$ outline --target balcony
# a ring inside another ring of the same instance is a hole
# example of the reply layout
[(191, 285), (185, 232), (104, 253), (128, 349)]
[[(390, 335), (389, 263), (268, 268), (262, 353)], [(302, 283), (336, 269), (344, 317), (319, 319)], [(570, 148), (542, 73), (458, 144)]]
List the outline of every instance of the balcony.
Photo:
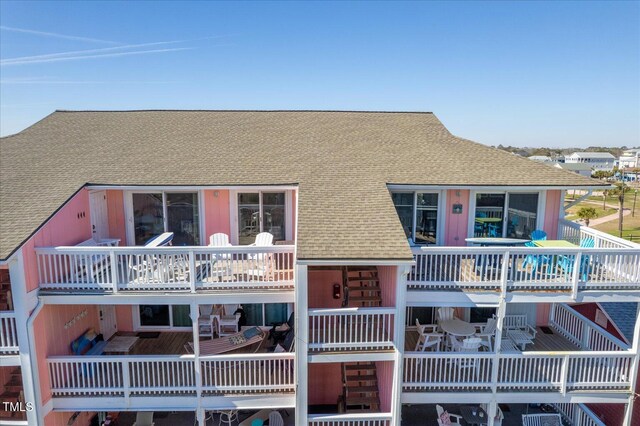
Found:
[(39, 285), (42, 290), (53, 292), (88, 293), (148, 293), (169, 291), (190, 293), (209, 292), (220, 292), (236, 290), (292, 290), (294, 286), (294, 245), (277, 245), (266, 247), (236, 246), (228, 247), (158, 247), (154, 248), (138, 247), (36, 247)]
[(393, 324), (395, 312), (395, 308), (345, 308), (341, 309), (309, 309), (309, 352), (336, 352), (374, 350), (389, 350), (393, 348)]
[[(502, 335), (500, 351), (488, 351), (460, 352), (442, 351), (440, 347), (433, 352), (416, 352), (417, 332), (410, 328), (406, 333), (403, 379), (403, 391), (408, 392), (445, 392), (456, 391), (479, 392), (554, 392), (563, 394), (584, 391), (607, 392), (629, 392), (631, 388), (632, 369), (634, 356), (627, 345), (564, 304), (554, 304), (551, 310), (546, 329), (538, 327), (532, 342), (524, 349), (510, 340), (508, 331)], [(504, 323), (505, 331), (511, 321), (517, 320), (519, 315), (505, 316)]]
[(510, 292), (517, 291), (567, 293), (575, 296), (579, 291), (596, 290), (601, 291), (640, 290), (640, 245), (635, 244), (561, 219), (560, 224), (562, 239), (577, 245), (586, 238), (594, 239), (595, 248), (571, 247), (567, 248), (471, 247), (437, 247), (413, 248), (415, 263), (407, 279), (408, 290), (432, 290), (484, 292)]
[(321, 415), (317, 414), (307, 416), (309, 417), (308, 426), (380, 426), (390, 426), (392, 423), (392, 415), (383, 413), (360, 413), (356, 414)]
[(0, 355), (17, 355), (19, 352), (17, 332), (16, 328), (15, 313), (12, 311), (0, 311)]

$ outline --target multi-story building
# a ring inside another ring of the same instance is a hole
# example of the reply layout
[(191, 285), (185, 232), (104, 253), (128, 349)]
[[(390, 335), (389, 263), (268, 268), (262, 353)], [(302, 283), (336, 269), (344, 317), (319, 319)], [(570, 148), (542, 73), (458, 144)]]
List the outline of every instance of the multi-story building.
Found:
[(640, 149), (628, 149), (630, 150), (625, 150), (619, 158), (618, 165), (620, 169), (632, 169), (640, 167)]
[(605, 152), (575, 152), (565, 157), (565, 163), (569, 164), (576, 163), (583, 163), (591, 166), (592, 170), (597, 171), (599, 170), (604, 171), (612, 171), (616, 164), (616, 159), (612, 154)]
[[(638, 302), (640, 295), (640, 246), (564, 220), (564, 192), (601, 188), (607, 184), (540, 164), (454, 136), (431, 113), (192, 111), (139, 111), (135, 112), (56, 112), (16, 135), (1, 139), (1, 354), (4, 396), (35, 406), (21, 414), (7, 408), (8, 424), (52, 425), (87, 425), (97, 412), (192, 412), (201, 426), (212, 411), (288, 409), (298, 425), (396, 425), (422, 411), (429, 414), (416, 424), (435, 423), (436, 403), (455, 413), (459, 405), (482, 405), (492, 426), (527, 403), (551, 403), (574, 425), (601, 425), (586, 404), (606, 404), (623, 413), (624, 425), (630, 425), (637, 373), (640, 326), (637, 311), (632, 341), (626, 343), (570, 306), (580, 302)], [(536, 230), (545, 232), (548, 243), (522, 245)], [(288, 322), (292, 327), (282, 326), (269, 338), (271, 325)], [(465, 338), (479, 334), (483, 344)]]

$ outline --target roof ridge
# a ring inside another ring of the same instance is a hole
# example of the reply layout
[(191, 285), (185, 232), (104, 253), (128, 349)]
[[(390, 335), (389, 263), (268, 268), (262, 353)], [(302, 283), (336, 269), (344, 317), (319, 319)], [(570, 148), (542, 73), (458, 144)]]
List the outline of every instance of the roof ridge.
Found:
[(262, 110), (258, 109), (150, 109), (96, 110), (86, 109), (88, 110), (75, 110), (57, 109), (53, 112), (62, 113), (102, 112), (108, 113), (109, 112), (263, 112), (268, 113), (291, 112), (301, 112), (320, 113), (324, 112), (329, 113), (364, 113), (387, 114), (435, 114), (430, 111), (396, 111), (374, 110), (344, 110), (320, 109), (316, 110), (312, 109), (266, 109)]

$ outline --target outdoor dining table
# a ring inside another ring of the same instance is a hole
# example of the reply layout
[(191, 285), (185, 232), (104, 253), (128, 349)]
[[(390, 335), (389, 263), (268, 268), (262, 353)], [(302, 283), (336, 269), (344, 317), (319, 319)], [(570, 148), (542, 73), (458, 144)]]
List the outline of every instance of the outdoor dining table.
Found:
[(462, 336), (466, 337), (474, 335), (476, 332), (475, 326), (469, 323), (464, 321), (457, 318), (450, 319), (452, 320), (447, 320), (439, 321), (440, 328), (447, 333), (456, 336)]
[(491, 237), (472, 237), (470, 238), (466, 238), (465, 241), (472, 244), (476, 244), (482, 246), (514, 246), (523, 245), (531, 241), (527, 239), (506, 238), (498, 237), (497, 238)]
[(477, 406), (460, 406), (460, 412), (463, 418), (467, 424), (474, 425), (483, 425), (488, 424), (488, 418), (487, 414), (481, 407)]
[(538, 247), (547, 248), (573, 248), (578, 247), (577, 245), (565, 240), (536, 240), (532, 243)]

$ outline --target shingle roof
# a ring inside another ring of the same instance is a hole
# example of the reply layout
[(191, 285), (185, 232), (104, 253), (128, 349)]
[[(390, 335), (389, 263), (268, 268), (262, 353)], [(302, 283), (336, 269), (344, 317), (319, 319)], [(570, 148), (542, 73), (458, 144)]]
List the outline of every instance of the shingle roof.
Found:
[(590, 164), (586, 163), (557, 163), (555, 166), (562, 169), (573, 171), (591, 171), (592, 167)]
[(633, 341), (633, 335), (636, 319), (637, 307), (637, 303), (630, 302), (620, 303), (608, 302), (606, 303), (600, 303), (600, 305), (615, 324), (627, 340), (632, 343)]
[(517, 157), (506, 152), (453, 136), (432, 113), (334, 112), (308, 111), (148, 111), (74, 112), (58, 111), (20, 133), (0, 140), (0, 259), (5, 259), (18, 247), (71, 196), (86, 183), (116, 185), (237, 185), (299, 184), (298, 258), (306, 259), (411, 259), (411, 254), (385, 184), (446, 185), (468, 185), (599, 186), (603, 183)]
[(615, 159), (615, 157), (611, 154), (607, 152), (573, 152), (569, 157), (591, 158), (596, 158)]

